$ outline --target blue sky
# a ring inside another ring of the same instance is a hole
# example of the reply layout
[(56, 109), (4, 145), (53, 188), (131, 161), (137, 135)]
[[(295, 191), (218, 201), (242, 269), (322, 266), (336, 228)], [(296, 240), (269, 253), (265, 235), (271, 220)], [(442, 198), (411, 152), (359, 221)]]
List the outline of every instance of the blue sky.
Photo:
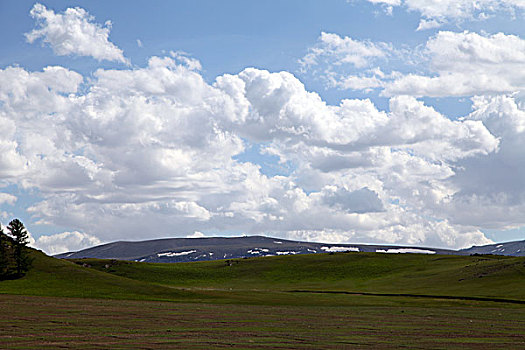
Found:
[[(351, 1), (158, 1), (154, 3), (134, 1), (0, 1), (0, 124), (0, 147), (4, 155), (0, 160), (0, 211), (4, 225), (11, 217), (20, 217), (30, 229), (36, 246), (52, 253), (114, 240), (199, 235), (264, 234), (293, 239), (459, 247), (525, 238), (524, 141), (525, 115), (521, 90), (525, 84), (524, 4), (513, 1), (484, 1), (355, 0)], [(150, 219), (162, 227), (151, 230)]]

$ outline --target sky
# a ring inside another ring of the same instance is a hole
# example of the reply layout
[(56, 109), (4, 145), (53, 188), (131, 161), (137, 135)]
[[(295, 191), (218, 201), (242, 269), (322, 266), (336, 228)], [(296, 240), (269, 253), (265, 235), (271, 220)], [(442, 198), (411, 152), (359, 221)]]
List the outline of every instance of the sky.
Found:
[(288, 239), (337, 243), (366, 243), (454, 248), (525, 239), (525, 0), (429, 0), (147, 1), (0, 1), (0, 220), (4, 227), (13, 217), (21, 218), (30, 232), (32, 245), (52, 255), (112, 241), (180, 237), (264, 235)]

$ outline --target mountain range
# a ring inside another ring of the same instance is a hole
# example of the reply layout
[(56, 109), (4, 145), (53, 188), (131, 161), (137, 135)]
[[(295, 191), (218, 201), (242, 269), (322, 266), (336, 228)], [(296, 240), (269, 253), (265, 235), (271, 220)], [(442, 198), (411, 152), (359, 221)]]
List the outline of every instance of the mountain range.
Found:
[(488, 254), (518, 256), (525, 256), (525, 241), (520, 241), (494, 244), (482, 246), (474, 246), (470, 248), (459, 250), (440, 249), (423, 247), (380, 245), (348, 244), (333, 244), (295, 241), (261, 236), (248, 236), (244, 237), (178, 238), (172, 238), (141, 241), (119, 241), (101, 245), (74, 252), (69, 252), (57, 255), (54, 257), (72, 259), (91, 258), (125, 260), (144, 262), (155, 262), (168, 263), (256, 257), (286, 255), (347, 252), (403, 253), (438, 254), (457, 255)]

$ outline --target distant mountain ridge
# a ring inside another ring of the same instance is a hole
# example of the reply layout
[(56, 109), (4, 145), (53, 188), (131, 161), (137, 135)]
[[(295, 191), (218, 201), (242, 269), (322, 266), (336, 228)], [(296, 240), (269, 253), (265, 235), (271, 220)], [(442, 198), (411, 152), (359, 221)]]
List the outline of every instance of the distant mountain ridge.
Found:
[(459, 251), (469, 254), (492, 254), (496, 255), (519, 256), (525, 256), (525, 240), (521, 241), (517, 241), (501, 243), (497, 243), (488, 245), (480, 246), (473, 246), (473, 247), (461, 250)]
[(459, 255), (482, 254), (491, 254), (521, 256), (525, 256), (525, 241), (503, 243), (459, 250), (453, 250), (418, 247), (379, 245), (349, 244), (332, 244), (294, 241), (262, 236), (248, 236), (246, 237), (220, 237), (198, 238), (171, 238), (132, 242), (128, 241), (118, 241), (74, 252), (70, 252), (56, 255), (57, 258), (68, 258), (72, 259), (87, 258), (112, 259), (148, 262), (160, 262), (167, 263), (255, 257), (267, 256), (343, 252), (410, 253)]

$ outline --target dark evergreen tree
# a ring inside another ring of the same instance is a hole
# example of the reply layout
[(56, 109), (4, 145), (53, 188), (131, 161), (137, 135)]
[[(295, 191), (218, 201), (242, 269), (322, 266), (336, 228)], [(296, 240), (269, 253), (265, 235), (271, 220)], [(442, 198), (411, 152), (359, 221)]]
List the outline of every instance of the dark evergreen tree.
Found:
[(2, 227), (0, 225), (0, 279), (8, 274), (8, 266), (9, 260), (8, 256), (7, 237), (3, 231)]
[(16, 272), (18, 276), (21, 276), (29, 269), (30, 261), (28, 256), (26, 247), (29, 241), (29, 236), (22, 222), (18, 219), (14, 219), (8, 224), (8, 229), (13, 240), (14, 250), (14, 258), (16, 265)]

